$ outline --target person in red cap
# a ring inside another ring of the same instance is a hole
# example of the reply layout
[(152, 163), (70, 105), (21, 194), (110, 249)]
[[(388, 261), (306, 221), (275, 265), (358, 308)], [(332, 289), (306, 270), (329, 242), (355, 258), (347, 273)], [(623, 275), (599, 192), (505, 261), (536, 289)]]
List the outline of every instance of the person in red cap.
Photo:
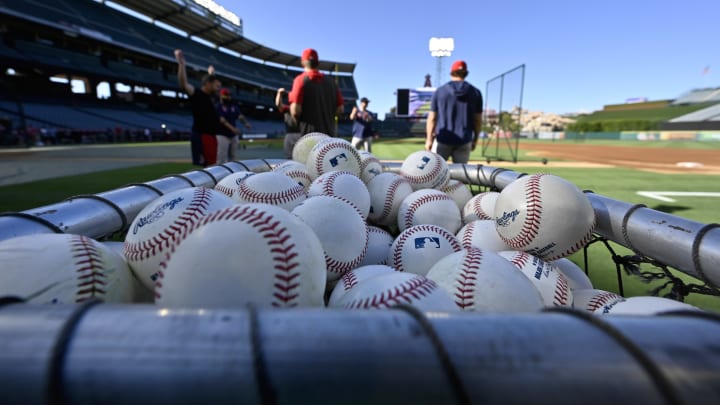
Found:
[(483, 100), (481, 92), (465, 80), (468, 74), (467, 64), (463, 60), (458, 60), (451, 66), (451, 80), (437, 89), (432, 98), (430, 111), (427, 116), (425, 149), (439, 154), (446, 160), (451, 156), (454, 163), (467, 163), (471, 152), (476, 148), (479, 135), (482, 129), (482, 116)]
[(319, 132), (335, 137), (335, 117), (342, 114), (344, 107), (344, 101), (340, 91), (334, 80), (318, 70), (319, 64), (318, 53), (313, 49), (308, 48), (303, 51), (301, 61), (304, 71), (294, 79), (291, 91), (289, 95), (290, 109), (292, 116), (296, 121), (301, 134), (305, 134), (313, 132)]
[(217, 151), (216, 135), (219, 129), (220, 121), (212, 98), (216, 95), (221, 87), (221, 82), (214, 74), (214, 69), (210, 67), (207, 75), (202, 77), (199, 92), (187, 81), (186, 62), (182, 50), (176, 49), (174, 53), (178, 66), (178, 80), (180, 88), (188, 94), (191, 105), (193, 120), (191, 135), (191, 143), (192, 163), (196, 165), (209, 166), (215, 164)]
[(241, 120), (247, 129), (253, 128), (248, 121), (240, 111), (239, 106), (233, 102), (230, 90), (224, 87), (220, 92), (220, 102), (217, 106), (217, 111), (220, 123), (219, 131), (216, 137), (217, 142), (216, 155), (216, 164), (220, 164), (235, 160), (239, 136), (241, 132), (236, 125), (237, 119)]

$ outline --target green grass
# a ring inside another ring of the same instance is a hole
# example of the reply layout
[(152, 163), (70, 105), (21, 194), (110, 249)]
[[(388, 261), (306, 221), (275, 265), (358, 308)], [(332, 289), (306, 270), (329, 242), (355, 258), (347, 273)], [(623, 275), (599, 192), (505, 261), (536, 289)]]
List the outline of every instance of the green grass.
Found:
[(705, 108), (715, 103), (701, 103), (684, 106), (670, 106), (662, 108), (654, 108), (633, 110), (617, 111), (598, 111), (591, 114), (578, 117), (577, 122), (603, 121), (618, 120), (640, 120), (665, 121), (677, 117)]

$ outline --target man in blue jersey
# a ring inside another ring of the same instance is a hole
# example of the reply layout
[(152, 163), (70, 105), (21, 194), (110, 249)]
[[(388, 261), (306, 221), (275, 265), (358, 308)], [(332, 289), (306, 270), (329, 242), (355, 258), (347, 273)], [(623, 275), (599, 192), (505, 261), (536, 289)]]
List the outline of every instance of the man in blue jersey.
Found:
[(451, 66), (451, 80), (438, 88), (432, 98), (430, 111), (427, 120), (425, 149), (439, 154), (446, 160), (451, 156), (454, 163), (467, 163), (471, 152), (476, 148), (482, 125), (482, 113), (483, 101), (481, 92), (464, 79), (468, 76), (467, 64), (459, 59)]

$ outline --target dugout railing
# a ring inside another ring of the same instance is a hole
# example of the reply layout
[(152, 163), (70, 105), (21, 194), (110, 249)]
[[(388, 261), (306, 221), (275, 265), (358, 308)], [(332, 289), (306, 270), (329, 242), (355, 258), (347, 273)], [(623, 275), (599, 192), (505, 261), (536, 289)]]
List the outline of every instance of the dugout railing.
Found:
[[(387, 311), (345, 311), (325, 309), (270, 310), (253, 308), (169, 310), (146, 304), (110, 305), (93, 301), (77, 305), (30, 305), (8, 296), (0, 301), (0, 395), (4, 403), (265, 403), (673, 403), (720, 403), (720, 316), (710, 312), (672, 312), (654, 316), (595, 316), (568, 309), (551, 308), (540, 314), (462, 314), (421, 313), (409, 306)], [(81, 234), (100, 240), (122, 233), (145, 205), (166, 192), (194, 186), (212, 187), (226, 175), (240, 170), (265, 172), (285, 160), (248, 160), (182, 173), (93, 195), (77, 196), (55, 204), (0, 216), (0, 240), (22, 235), (53, 232)], [(702, 280), (715, 291), (720, 283), (720, 231), (717, 224), (704, 224), (588, 192), (597, 219), (596, 235)], [(451, 164), (451, 177), (469, 184), (501, 190), (523, 174), (492, 166)], [(387, 171), (399, 171), (400, 163), (382, 163)]]

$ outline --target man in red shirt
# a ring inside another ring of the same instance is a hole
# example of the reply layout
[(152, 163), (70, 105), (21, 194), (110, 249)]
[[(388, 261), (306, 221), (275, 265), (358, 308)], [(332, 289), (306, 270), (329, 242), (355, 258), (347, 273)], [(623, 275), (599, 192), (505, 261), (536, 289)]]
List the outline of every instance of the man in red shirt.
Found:
[(344, 100), (338, 87), (332, 79), (318, 70), (319, 64), (318, 53), (313, 49), (308, 48), (303, 51), (301, 61), (304, 71), (294, 79), (292, 89), (289, 96), (291, 114), (297, 123), (301, 134), (305, 134), (313, 132), (319, 132), (335, 137), (335, 117), (341, 115), (344, 109)]

